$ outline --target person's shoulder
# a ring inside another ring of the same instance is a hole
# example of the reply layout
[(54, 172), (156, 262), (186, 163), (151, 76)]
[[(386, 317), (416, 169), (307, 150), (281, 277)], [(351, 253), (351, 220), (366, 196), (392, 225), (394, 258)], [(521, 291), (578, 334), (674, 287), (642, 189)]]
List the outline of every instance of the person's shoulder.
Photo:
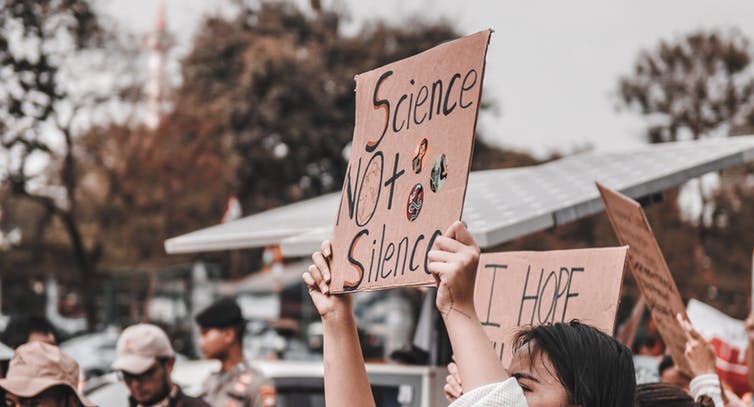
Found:
[(177, 407), (210, 407), (212, 406), (202, 399), (189, 396), (182, 392), (178, 394), (177, 402), (178, 400)]

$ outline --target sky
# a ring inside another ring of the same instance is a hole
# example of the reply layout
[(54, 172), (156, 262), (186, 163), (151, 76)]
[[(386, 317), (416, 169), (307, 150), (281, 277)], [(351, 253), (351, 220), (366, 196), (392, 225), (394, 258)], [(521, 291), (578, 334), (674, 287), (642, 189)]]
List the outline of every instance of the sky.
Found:
[[(754, 2), (726, 0), (642, 0), (620, 1), (588, 0), (551, 1), (533, 0), (482, 0), (472, 1), (434, 0), (382, 0), (378, 1), (340, 0), (322, 0), (324, 6), (347, 10), (352, 19), (343, 27), (344, 34), (354, 34), (366, 23), (376, 18), (394, 24), (407, 24), (416, 19), (447, 21), (465, 36), (491, 27), (495, 32), (489, 47), (483, 97), (496, 103), (497, 109), (480, 113), (479, 128), (485, 139), (498, 145), (525, 151), (542, 158), (553, 152), (567, 153), (587, 148), (610, 150), (638, 147), (643, 143), (644, 118), (634, 112), (618, 109), (617, 85), (620, 77), (629, 74), (640, 51), (653, 48), (662, 40), (672, 41), (694, 31), (737, 28), (754, 39)], [(204, 13), (230, 13), (229, 0), (164, 0), (169, 30), (176, 36), (180, 52), (187, 49)], [(99, 7), (122, 27), (140, 36), (152, 28), (158, 0), (99, 0)], [(309, 1), (294, 0), (306, 7)]]

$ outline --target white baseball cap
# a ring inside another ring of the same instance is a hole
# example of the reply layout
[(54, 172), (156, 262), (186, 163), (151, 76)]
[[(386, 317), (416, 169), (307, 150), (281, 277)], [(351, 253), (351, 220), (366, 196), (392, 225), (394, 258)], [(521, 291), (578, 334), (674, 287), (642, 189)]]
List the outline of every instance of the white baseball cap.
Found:
[(165, 357), (174, 357), (174, 352), (167, 336), (163, 330), (155, 325), (142, 323), (130, 326), (124, 330), (117, 341), (116, 352), (116, 359), (112, 365), (113, 369), (120, 370), (133, 374), (142, 374), (155, 364), (158, 358)]

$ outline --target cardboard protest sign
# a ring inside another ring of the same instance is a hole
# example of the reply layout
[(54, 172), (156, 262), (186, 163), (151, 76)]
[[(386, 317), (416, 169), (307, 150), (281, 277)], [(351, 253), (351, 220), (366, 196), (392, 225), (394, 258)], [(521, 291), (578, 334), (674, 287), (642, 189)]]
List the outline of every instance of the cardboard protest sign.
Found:
[(520, 326), (569, 321), (577, 319), (612, 335), (622, 282), (627, 247), (616, 247), (540, 252), (514, 252), (481, 254), (475, 288), (475, 305), (478, 315), (504, 366), (508, 365), (512, 356), (512, 341)]
[(747, 375), (748, 370), (745, 357), (748, 341), (743, 321), (731, 317), (700, 301), (690, 300), (686, 309), (688, 317), (695, 330), (711, 344), (714, 350), (717, 361), (717, 372), (720, 379), (734, 390), (737, 394), (741, 395), (749, 390)]
[(685, 308), (675, 283), (642, 208), (639, 203), (617, 192), (597, 183), (608, 217), (620, 244), (629, 245), (628, 264), (661, 335), (675, 363), (687, 374), (691, 374), (684, 356), (686, 336), (675, 315), (679, 313), (685, 317)]
[(333, 252), (331, 267), (333, 274), (330, 286), (333, 292), (380, 289), (389, 287), (433, 284), (434, 280), (427, 270), (426, 255), (434, 240), (446, 228), (461, 217), (469, 170), (484, 73), (486, 52), (491, 32), (489, 30), (446, 43), (414, 56), (359, 75), (356, 79), (356, 118), (350, 159), (346, 173), (332, 242)]

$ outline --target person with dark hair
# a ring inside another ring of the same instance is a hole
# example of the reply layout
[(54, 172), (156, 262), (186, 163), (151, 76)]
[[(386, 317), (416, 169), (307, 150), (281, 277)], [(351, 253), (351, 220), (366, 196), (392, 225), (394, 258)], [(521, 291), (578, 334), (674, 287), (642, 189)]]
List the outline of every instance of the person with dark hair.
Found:
[(177, 384), (173, 383), (171, 376), (175, 361), (175, 355), (167, 335), (162, 329), (154, 325), (142, 323), (130, 326), (124, 330), (118, 339), (116, 346), (116, 358), (112, 366), (120, 375), (130, 393), (129, 406), (136, 407), (158, 406), (163, 407), (210, 407), (205, 401), (185, 395)]
[(674, 362), (670, 355), (665, 355), (658, 366), (658, 370), (661, 382), (676, 386), (688, 392), (690, 382), (692, 378), (679, 369), (679, 368)]
[[(503, 367), (483, 330), (474, 306), (473, 296), (479, 250), (464, 224), (457, 221), (436, 239), (428, 255), (429, 269), (438, 282), (436, 305), (445, 322), (453, 349), (462, 389), (465, 394), (452, 403), (453, 407), (488, 406), (525, 407), (578, 405), (582, 407), (633, 407), (635, 392), (634, 369), (630, 351), (608, 335), (578, 322), (554, 324), (525, 330), (519, 335), (512, 362), (508, 372)], [(361, 354), (349, 295), (330, 295), (328, 284), (331, 278), (329, 264), (332, 253), (331, 243), (327, 241), (312, 256), (313, 264), (303, 276), (313, 301), (323, 320), (325, 384), (325, 400), (327, 407), (375, 406)]]
[(632, 400), (635, 390), (632, 354), (629, 349), (604, 333), (595, 328), (576, 321), (568, 323), (558, 323), (527, 327), (518, 332), (514, 340), (514, 348), (517, 355), (521, 354), (525, 357), (514, 357), (508, 371), (511, 376), (517, 378), (525, 393), (538, 384), (533, 379), (519, 372), (527, 372), (541, 360), (548, 360), (553, 368), (555, 377), (565, 390), (568, 404), (584, 406), (623, 405), (630, 406), (630, 403), (620, 402)]
[(7, 377), (0, 380), (0, 386), (5, 392), (4, 406), (10, 407), (33, 406), (42, 407), (95, 407), (97, 406), (76, 390), (79, 384), (79, 366), (77, 362), (57, 347), (40, 341), (34, 341), (18, 347), (9, 367)]
[(248, 364), (243, 355), (243, 340), (246, 323), (240, 308), (233, 298), (221, 298), (196, 315), (195, 319), (200, 329), (201, 334), (200, 343), (201, 350), (206, 358), (219, 360), (221, 364), (221, 369), (207, 378), (203, 385), (202, 398), (213, 406), (266, 407), (276, 405), (276, 391), (270, 380), (262, 372)]
[(710, 398), (705, 398), (704, 401), (695, 402), (689, 394), (680, 388), (671, 384), (665, 383), (648, 383), (637, 386), (635, 407), (710, 407), (714, 406), (714, 402)]
[(8, 323), (2, 336), (2, 342), (14, 349), (26, 343), (34, 341), (39, 341), (54, 345), (57, 345), (57, 337), (55, 329), (51, 322), (46, 317), (39, 315), (17, 315), (12, 317)]

